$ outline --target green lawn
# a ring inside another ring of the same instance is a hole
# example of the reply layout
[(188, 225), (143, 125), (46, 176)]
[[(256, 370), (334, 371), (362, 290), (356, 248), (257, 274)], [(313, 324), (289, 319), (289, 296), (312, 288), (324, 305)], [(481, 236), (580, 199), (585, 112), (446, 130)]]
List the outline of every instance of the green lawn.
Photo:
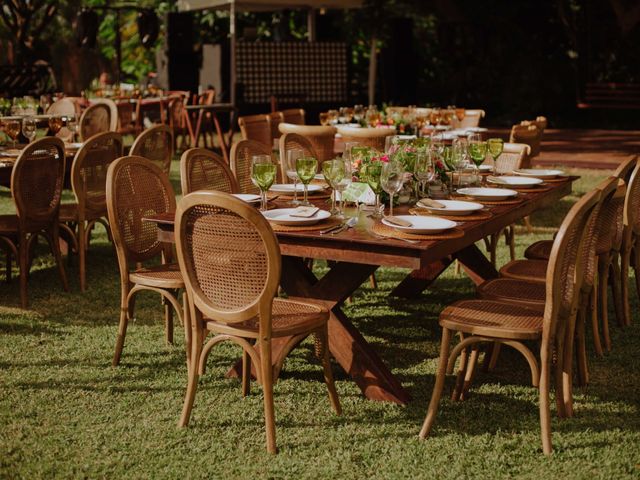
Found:
[[(19, 310), (18, 281), (0, 286), (0, 478), (285, 478), (464, 478), (468, 477), (581, 478), (640, 478), (640, 326), (636, 294), (632, 293), (633, 326), (624, 330), (612, 324), (613, 351), (603, 358), (590, 357), (591, 385), (575, 391), (576, 415), (572, 419), (552, 421), (555, 454), (547, 459), (541, 454), (536, 390), (530, 386), (526, 362), (514, 352), (505, 351), (495, 372), (478, 374), (470, 400), (457, 404), (444, 399), (431, 438), (421, 442), (417, 437), (434, 381), (440, 334), (437, 315), (446, 303), (474, 294), (471, 282), (450, 269), (420, 298), (408, 301), (387, 296), (405, 272), (386, 268), (378, 272), (380, 283), (377, 291), (365, 283), (345, 309), (415, 399), (406, 407), (366, 400), (337, 365), (334, 369), (345, 415), (333, 415), (309, 341), (293, 352), (275, 389), (278, 456), (265, 453), (261, 392), (255, 385), (251, 397), (241, 399), (239, 381), (223, 377), (240, 350), (226, 345), (212, 352), (207, 373), (201, 381), (189, 429), (176, 428), (187, 381), (181, 327), (176, 327), (176, 345), (167, 347), (163, 341), (160, 304), (155, 296), (143, 293), (138, 303), (137, 320), (130, 326), (120, 368), (111, 367), (118, 315), (119, 283), (114, 252), (100, 229), (91, 246), (88, 264), (88, 292), (79, 294), (77, 261), (67, 268), (72, 292), (64, 294), (43, 244), (29, 281), (30, 311)], [(537, 227), (555, 227), (577, 196), (572, 196), (532, 218)], [(575, 185), (579, 195), (603, 177), (605, 172), (575, 171), (584, 177)], [(551, 235), (549, 230), (532, 235), (518, 234), (519, 255), (528, 243)], [(0, 212), (12, 210), (8, 190), (0, 191)], [(506, 248), (500, 247), (500, 264), (505, 261)]]

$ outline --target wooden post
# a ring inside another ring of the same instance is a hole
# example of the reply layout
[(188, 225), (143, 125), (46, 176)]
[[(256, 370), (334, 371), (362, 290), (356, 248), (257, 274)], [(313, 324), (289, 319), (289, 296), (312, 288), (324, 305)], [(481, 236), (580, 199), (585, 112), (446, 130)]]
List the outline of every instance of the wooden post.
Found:
[(230, 102), (234, 107), (236, 104), (236, 17), (235, 2), (230, 2), (230, 47), (231, 51), (230, 58), (230, 96)]
[(374, 34), (371, 39), (370, 63), (369, 66), (368, 93), (368, 105), (375, 105), (375, 84), (377, 65), (377, 59), (376, 46), (377, 42)]
[(316, 41), (316, 11), (311, 7), (308, 11), (307, 18), (308, 42), (310, 43)]

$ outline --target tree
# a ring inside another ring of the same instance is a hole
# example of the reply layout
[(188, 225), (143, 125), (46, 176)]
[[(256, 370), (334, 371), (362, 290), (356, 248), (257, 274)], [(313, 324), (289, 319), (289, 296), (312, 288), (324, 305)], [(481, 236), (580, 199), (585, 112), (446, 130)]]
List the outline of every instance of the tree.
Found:
[(5, 0), (0, 10), (0, 16), (11, 38), (11, 48), (8, 58), (13, 63), (19, 63), (34, 60), (36, 42), (53, 19), (58, 9), (58, 0)]

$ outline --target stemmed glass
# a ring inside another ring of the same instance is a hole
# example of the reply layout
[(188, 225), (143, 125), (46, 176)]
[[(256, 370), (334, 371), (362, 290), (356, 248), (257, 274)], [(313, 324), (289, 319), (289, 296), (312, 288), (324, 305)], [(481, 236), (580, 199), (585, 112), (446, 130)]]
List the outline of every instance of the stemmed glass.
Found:
[(63, 125), (63, 122), (61, 117), (57, 116), (53, 116), (49, 118), (48, 123), (49, 129), (54, 136), (60, 131)]
[(35, 139), (37, 133), (36, 128), (36, 120), (32, 117), (24, 117), (22, 121), (22, 132), (24, 136), (28, 139), (29, 143)]
[(416, 191), (416, 195), (419, 199), (425, 196), (428, 189), (425, 186), (435, 178), (435, 170), (434, 159), (432, 158), (433, 154), (431, 151), (417, 151), (414, 167), (414, 175), (417, 180)]
[(299, 178), (303, 184), (304, 188), (304, 198), (300, 205), (309, 206), (312, 204), (308, 201), (308, 185), (314, 177), (317, 171), (318, 163), (314, 157), (306, 157), (302, 156), (296, 160), (296, 170)]
[(375, 195), (375, 202), (374, 213), (370, 216), (377, 219), (382, 218), (380, 200), (380, 193), (382, 192), (382, 188), (380, 179), (384, 162), (378, 161), (373, 161), (365, 166), (364, 171), (366, 182), (373, 191)]
[(336, 207), (336, 187), (338, 183), (342, 181), (345, 175), (344, 164), (346, 163), (341, 159), (337, 159), (333, 160), (328, 160), (322, 163), (322, 170), (324, 177), (327, 182), (333, 189), (331, 198), (332, 202), (330, 214), (335, 215), (340, 212)]
[(7, 135), (12, 139), (12, 144), (13, 148), (16, 148), (16, 140), (20, 132), (21, 128), (20, 121), (13, 119), (6, 121), (4, 130)]
[(335, 161), (340, 161), (343, 165), (344, 174), (340, 181), (336, 182), (334, 186), (334, 190), (340, 194), (340, 200), (338, 204), (338, 210), (337, 217), (344, 217), (343, 212), (344, 200), (343, 193), (349, 186), (352, 182), (352, 174), (353, 176), (352, 164), (350, 156), (348, 157), (344, 158)]
[(286, 173), (288, 178), (293, 181), (294, 187), (294, 195), (293, 199), (288, 203), (293, 206), (298, 206), (300, 202), (297, 195), (298, 191), (297, 192), (298, 175), (296, 170), (297, 166), (297, 160), (304, 156), (304, 152), (300, 149), (292, 149), (287, 151), (286, 155), (285, 164)]
[(321, 112), (319, 115), (319, 119), (320, 123), (322, 126), (326, 126), (329, 125), (329, 113), (327, 112)]
[(329, 123), (330, 125), (334, 125), (338, 123), (338, 120), (339, 114), (338, 110), (332, 109), (327, 112), (328, 113)]
[(493, 174), (496, 175), (497, 173), (497, 160), (502, 153), (504, 148), (504, 141), (500, 138), (491, 138), (487, 140), (488, 149), (489, 153), (493, 159), (494, 164), (493, 167)]
[(381, 187), (390, 195), (390, 216), (393, 216), (393, 201), (394, 195), (400, 191), (404, 182), (404, 166), (399, 162), (389, 161), (383, 165), (380, 178)]
[(73, 116), (68, 116), (67, 119), (66, 125), (72, 134), (71, 141), (72, 143), (76, 141), (76, 135), (78, 131), (78, 122), (75, 116), (71, 115)]
[(261, 205), (260, 210), (265, 212), (268, 208), (267, 203), (267, 192), (274, 182), (276, 177), (276, 165), (274, 164), (270, 155), (257, 155), (252, 157), (252, 180), (254, 184), (258, 186), (261, 192)]
[(484, 161), (486, 157), (488, 148), (487, 142), (482, 140), (481, 134), (470, 134), (468, 137), (468, 152), (475, 165), (478, 170), (479, 175), (479, 167)]
[(358, 104), (354, 106), (353, 113), (353, 118), (355, 122), (360, 123), (364, 116), (365, 110), (363, 105)]

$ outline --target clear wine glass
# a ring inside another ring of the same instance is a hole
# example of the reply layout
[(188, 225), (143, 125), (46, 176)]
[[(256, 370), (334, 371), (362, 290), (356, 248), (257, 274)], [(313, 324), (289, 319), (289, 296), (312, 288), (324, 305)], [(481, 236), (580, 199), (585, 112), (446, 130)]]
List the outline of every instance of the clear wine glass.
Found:
[(328, 160), (322, 163), (322, 172), (326, 181), (332, 189), (332, 196), (331, 194), (332, 205), (330, 213), (335, 216), (339, 211), (336, 207), (336, 185), (343, 180), (345, 174), (344, 167), (344, 161), (341, 159), (335, 159), (333, 160)]
[(286, 154), (285, 165), (286, 174), (289, 179), (293, 181), (294, 187), (294, 194), (293, 199), (288, 203), (293, 206), (297, 206), (301, 203), (298, 199), (297, 185), (299, 178), (296, 169), (296, 163), (298, 159), (304, 156), (303, 150), (299, 149), (292, 149), (288, 150)]
[(5, 126), (4, 130), (7, 135), (12, 139), (12, 144), (13, 148), (16, 148), (16, 140), (19, 134), (21, 129), (21, 125), (19, 120), (14, 119), (10, 119), (5, 122)]
[(337, 217), (341, 218), (344, 217), (343, 209), (344, 207), (344, 198), (343, 194), (352, 182), (353, 170), (352, 163), (350, 157), (346, 158), (344, 157), (341, 159), (335, 161), (340, 161), (343, 165), (343, 169), (344, 173), (340, 181), (336, 182), (334, 188), (340, 195), (340, 199), (338, 203), (338, 210)]
[(308, 200), (308, 185), (315, 176), (318, 166), (317, 158), (311, 157), (303, 157), (296, 159), (296, 170), (299, 178), (303, 184), (304, 188), (304, 198), (300, 205), (309, 206), (312, 204)]
[(493, 174), (496, 175), (498, 171), (497, 166), (497, 161), (503, 151), (504, 147), (504, 141), (500, 138), (491, 138), (487, 140), (488, 151), (493, 160)]
[(417, 151), (414, 167), (414, 174), (417, 181), (416, 188), (416, 197), (421, 198), (427, 196), (428, 189), (426, 186), (435, 178), (435, 164), (433, 156), (435, 155), (430, 151)]
[(260, 210), (265, 212), (268, 208), (267, 201), (267, 192), (276, 179), (276, 165), (274, 164), (270, 155), (257, 155), (252, 157), (252, 181), (259, 187), (261, 194), (261, 205)]
[(380, 178), (380, 182), (383, 190), (389, 194), (390, 198), (390, 216), (393, 216), (393, 196), (401, 190), (404, 182), (404, 166), (399, 162), (390, 161), (383, 165)]
[(28, 139), (29, 143), (35, 139), (37, 132), (37, 127), (35, 118), (29, 116), (23, 118), (22, 123), (22, 132), (24, 136)]
[(375, 195), (375, 203), (374, 212), (370, 217), (378, 219), (382, 217), (381, 211), (380, 196), (382, 189), (380, 179), (384, 162), (378, 161), (372, 161), (365, 166), (364, 171), (365, 180), (374, 193)]

